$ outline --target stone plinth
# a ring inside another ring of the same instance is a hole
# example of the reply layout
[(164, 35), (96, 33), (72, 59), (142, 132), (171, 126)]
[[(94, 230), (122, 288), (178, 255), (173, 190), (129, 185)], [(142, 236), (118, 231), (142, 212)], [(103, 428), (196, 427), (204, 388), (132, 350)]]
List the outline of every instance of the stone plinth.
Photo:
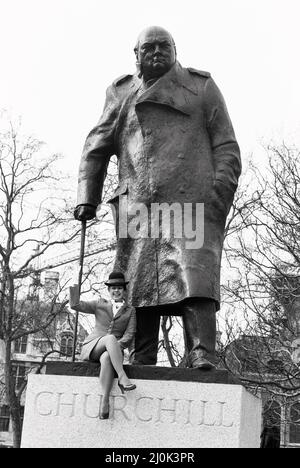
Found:
[(198, 370), (127, 366), (127, 371), (132, 381), (137, 384), (137, 389), (122, 395), (115, 381), (111, 396), (110, 420), (99, 420), (99, 410), (101, 402), (101, 392), (98, 378), (93, 376), (99, 370), (98, 366), (87, 363), (71, 364), (52, 364), (48, 365), (46, 375), (30, 375), (27, 390), (22, 443), (22, 448), (74, 448), (94, 448), (98, 447), (113, 448), (196, 448), (209, 447), (213, 448), (230, 447), (236, 448), (259, 447), (261, 424), (261, 401), (254, 397), (224, 371), (207, 372)]

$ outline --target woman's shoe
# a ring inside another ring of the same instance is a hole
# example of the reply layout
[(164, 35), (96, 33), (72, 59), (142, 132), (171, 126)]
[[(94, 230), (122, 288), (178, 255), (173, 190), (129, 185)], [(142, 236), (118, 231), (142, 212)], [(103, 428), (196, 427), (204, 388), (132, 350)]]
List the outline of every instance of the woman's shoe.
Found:
[(136, 389), (136, 385), (135, 384), (125, 385), (126, 386), (122, 385), (118, 380), (118, 385), (123, 395), (126, 391), (130, 391)]
[(101, 411), (100, 412), (99, 419), (104, 420), (104, 419), (108, 419), (109, 417), (109, 407), (108, 405), (108, 410), (107, 412)]

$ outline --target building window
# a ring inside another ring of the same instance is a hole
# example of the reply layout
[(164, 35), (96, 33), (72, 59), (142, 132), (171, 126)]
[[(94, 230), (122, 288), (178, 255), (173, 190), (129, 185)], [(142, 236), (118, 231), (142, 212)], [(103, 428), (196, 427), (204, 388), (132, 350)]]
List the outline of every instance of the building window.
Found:
[(300, 444), (300, 403), (296, 403), (292, 405), (290, 412), (290, 435), (289, 442), (292, 443), (296, 444)]
[(38, 353), (43, 355), (47, 353), (53, 349), (53, 340), (45, 338), (41, 338), (43, 339), (35, 339), (34, 345), (35, 343), (35, 348), (37, 349)]
[(14, 380), (15, 390), (19, 390), (21, 386), (22, 386), (26, 379), (26, 368), (24, 364), (19, 364), (17, 365), (13, 365), (13, 376)]
[(27, 348), (28, 336), (26, 335), (16, 340), (14, 344), (14, 351), (15, 353), (26, 354), (27, 350)]
[(61, 338), (61, 342), (60, 351), (68, 356), (72, 356), (73, 346), (73, 337), (71, 336), (64, 336)]
[(0, 432), (7, 432), (9, 431), (9, 427), (10, 415), (9, 407), (5, 405), (6, 406), (0, 406)]

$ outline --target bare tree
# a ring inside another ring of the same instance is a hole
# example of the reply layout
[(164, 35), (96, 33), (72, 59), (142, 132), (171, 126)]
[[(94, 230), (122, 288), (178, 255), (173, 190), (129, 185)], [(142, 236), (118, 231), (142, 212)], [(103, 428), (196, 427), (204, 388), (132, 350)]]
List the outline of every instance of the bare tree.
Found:
[[(59, 155), (48, 156), (45, 152), (43, 144), (34, 137), (22, 135), (21, 122), (16, 123), (8, 119), (4, 129), (0, 134), (0, 341), (3, 345), (5, 357), (4, 364), (4, 382), (5, 392), (11, 414), (14, 447), (20, 447), (21, 431), (20, 399), (23, 389), (16, 391), (14, 384), (14, 378), (12, 357), (13, 343), (25, 336), (37, 333), (47, 333), (57, 317), (65, 308), (67, 301), (65, 293), (61, 296), (70, 278), (62, 282), (52, 298), (40, 300), (39, 293), (41, 288), (40, 275), (55, 256), (70, 252), (68, 263), (75, 261), (79, 254), (71, 253), (78, 249), (81, 225), (73, 219), (74, 196), (69, 179), (57, 171)], [(99, 230), (100, 222), (103, 222), (102, 229), (108, 216), (108, 212), (104, 212), (88, 225), (88, 246), (92, 243), (94, 251), (104, 249), (103, 238), (100, 246), (95, 232)], [(112, 189), (110, 183), (105, 190), (108, 194)], [(93, 268), (87, 266), (87, 273)], [(58, 260), (57, 265), (64, 263)]]
[[(222, 319), (220, 324), (223, 335), (222, 357), (224, 365), (232, 372), (240, 377), (253, 391), (266, 392), (268, 401), (281, 401), (286, 405), (298, 400), (300, 395), (300, 379), (299, 356), (300, 334), (300, 187), (299, 152), (296, 147), (272, 145), (266, 148), (267, 162), (262, 171), (251, 161), (247, 173), (236, 199), (226, 238), (224, 259), (226, 264), (222, 291), (224, 305), (221, 314)], [(273, 421), (275, 412), (264, 419)]]

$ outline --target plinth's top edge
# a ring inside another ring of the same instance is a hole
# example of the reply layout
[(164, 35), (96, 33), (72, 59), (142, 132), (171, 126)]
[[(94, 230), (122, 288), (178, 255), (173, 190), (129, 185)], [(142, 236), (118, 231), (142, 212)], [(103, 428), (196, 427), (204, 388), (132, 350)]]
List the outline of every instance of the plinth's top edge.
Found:
[[(235, 377), (226, 370), (209, 370), (209, 371), (197, 369), (164, 367), (155, 366), (125, 365), (124, 367), (129, 378), (133, 379), (150, 380), (166, 380), (175, 381), (196, 382), (221, 384), (242, 385), (239, 379)], [(47, 375), (61, 375), (74, 376), (95, 377), (99, 377), (100, 364), (89, 362), (59, 362), (52, 361), (45, 364)]]

